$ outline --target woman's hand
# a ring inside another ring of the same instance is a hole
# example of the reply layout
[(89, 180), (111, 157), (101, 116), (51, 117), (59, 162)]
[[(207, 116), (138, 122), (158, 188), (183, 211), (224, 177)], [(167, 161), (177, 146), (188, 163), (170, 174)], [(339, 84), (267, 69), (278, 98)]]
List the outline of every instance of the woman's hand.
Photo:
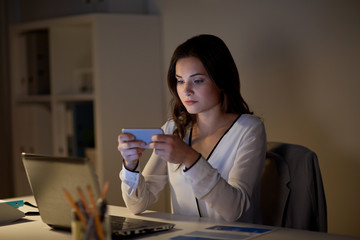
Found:
[(145, 146), (147, 144), (144, 142), (135, 140), (135, 136), (129, 133), (123, 133), (118, 136), (118, 150), (121, 154), (124, 160), (125, 167), (130, 170), (134, 170), (135, 169), (142, 154), (145, 149), (146, 148), (140, 148)]
[(152, 143), (149, 144), (149, 148), (153, 148), (156, 154), (160, 156), (163, 159), (171, 163), (184, 164), (188, 168), (192, 166), (196, 161), (199, 157), (199, 153), (185, 143), (178, 137), (174, 135), (154, 135), (152, 138)]

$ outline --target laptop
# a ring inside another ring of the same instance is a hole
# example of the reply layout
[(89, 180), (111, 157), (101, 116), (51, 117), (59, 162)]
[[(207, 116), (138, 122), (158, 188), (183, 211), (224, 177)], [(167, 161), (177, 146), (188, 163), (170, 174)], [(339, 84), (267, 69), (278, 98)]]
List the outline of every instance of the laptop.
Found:
[[(22, 153), (22, 159), (25, 169), (35, 200), (37, 204), (42, 221), (51, 227), (57, 229), (71, 230), (71, 214), (72, 208), (70, 204), (67, 200), (64, 194), (64, 188), (76, 201), (79, 196), (77, 189), (79, 186), (85, 193), (87, 186), (91, 187), (95, 200), (100, 196), (100, 189), (97, 177), (91, 161), (87, 158), (69, 157), (58, 157), (26, 153)], [(144, 220), (119, 216), (110, 216), (113, 239), (124, 237), (135, 236), (139, 234), (151, 233), (161, 231), (172, 229), (175, 224), (161, 222)]]

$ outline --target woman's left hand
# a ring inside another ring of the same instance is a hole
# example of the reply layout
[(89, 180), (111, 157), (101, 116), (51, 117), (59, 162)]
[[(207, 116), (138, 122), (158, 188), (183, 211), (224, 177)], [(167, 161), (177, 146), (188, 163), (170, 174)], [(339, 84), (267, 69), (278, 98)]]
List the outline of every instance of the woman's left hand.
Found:
[(185, 143), (178, 137), (174, 135), (154, 135), (152, 138), (152, 143), (149, 144), (149, 148), (153, 148), (156, 154), (160, 156), (163, 159), (171, 163), (180, 164), (184, 164), (188, 168), (193, 165), (198, 158), (199, 157), (199, 153)]

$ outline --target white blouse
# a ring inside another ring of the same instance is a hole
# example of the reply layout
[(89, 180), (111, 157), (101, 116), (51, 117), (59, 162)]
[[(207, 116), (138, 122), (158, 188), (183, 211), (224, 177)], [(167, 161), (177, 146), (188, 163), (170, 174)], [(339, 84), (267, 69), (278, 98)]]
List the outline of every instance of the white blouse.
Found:
[[(248, 114), (242, 114), (233, 124), (223, 136), (213, 150), (208, 159), (202, 157), (188, 170), (184, 172), (184, 167), (164, 161), (157, 155), (153, 153), (141, 174), (137, 168), (135, 173), (127, 170), (123, 167), (119, 174), (122, 181), (122, 194), (127, 207), (135, 214), (140, 213), (157, 200), (159, 192), (169, 183), (171, 192), (171, 198), (172, 212), (176, 214), (207, 217), (229, 221), (238, 221), (256, 223), (261, 223), (260, 204), (260, 183), (266, 152), (266, 135), (263, 123), (259, 118)], [(175, 127), (174, 121), (170, 120), (162, 127), (165, 134), (173, 134)], [(189, 144), (189, 131), (185, 140)]]

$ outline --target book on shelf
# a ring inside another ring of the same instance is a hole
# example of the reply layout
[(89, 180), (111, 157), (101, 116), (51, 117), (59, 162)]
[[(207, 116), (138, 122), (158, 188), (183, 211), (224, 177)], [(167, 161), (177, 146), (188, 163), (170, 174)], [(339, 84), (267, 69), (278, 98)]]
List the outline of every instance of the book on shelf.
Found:
[(94, 129), (94, 121), (93, 102), (75, 102), (67, 104), (66, 113), (67, 118), (66, 119), (67, 132), (66, 136), (67, 140), (68, 155), (71, 156), (85, 157), (86, 153), (85, 152), (87, 148), (95, 148)]
[(49, 48), (49, 37), (48, 30), (44, 29), (45, 30), (40, 30), (30, 31), (25, 33), (26, 45), (26, 57), (27, 77), (21, 80), (24, 85), (27, 89), (27, 95), (42, 95), (50, 93), (50, 71)]

